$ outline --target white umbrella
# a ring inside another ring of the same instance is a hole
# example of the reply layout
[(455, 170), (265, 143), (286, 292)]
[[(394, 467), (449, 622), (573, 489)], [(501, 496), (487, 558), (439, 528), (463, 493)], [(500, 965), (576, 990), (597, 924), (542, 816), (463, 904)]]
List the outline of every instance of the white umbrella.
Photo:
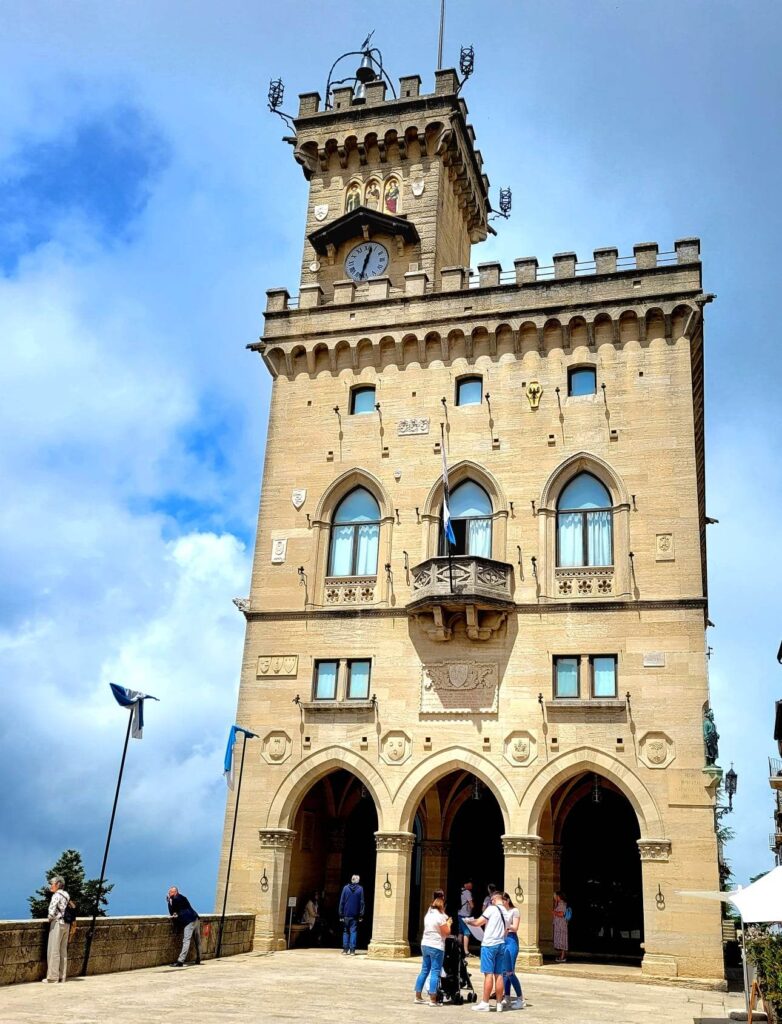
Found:
[(678, 890), (676, 895), (729, 902), (736, 906), (744, 923), (775, 922), (782, 922), (782, 866), (778, 866), (749, 886), (731, 891), (696, 891)]

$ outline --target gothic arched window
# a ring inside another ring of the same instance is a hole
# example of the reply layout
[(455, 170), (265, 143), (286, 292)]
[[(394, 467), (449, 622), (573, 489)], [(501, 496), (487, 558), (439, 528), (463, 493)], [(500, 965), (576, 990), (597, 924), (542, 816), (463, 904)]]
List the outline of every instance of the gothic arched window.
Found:
[(368, 490), (362, 487), (357, 487), (342, 499), (335, 512), (332, 524), (328, 565), (328, 575), (333, 577), (348, 576), (373, 576), (377, 574), (378, 552), (380, 525), (380, 511), (377, 502)]
[(612, 503), (610, 494), (603, 484), (590, 473), (582, 472), (571, 480), (562, 490), (557, 503), (557, 567), (608, 566), (613, 565)]
[[(449, 509), (456, 542), (450, 552), (455, 555), (469, 555), (490, 558), (492, 553), (492, 504), (487, 492), (479, 485), (471, 480), (466, 480), (453, 489), (450, 496)], [(447, 543), (441, 528), (441, 554), (448, 554)]]

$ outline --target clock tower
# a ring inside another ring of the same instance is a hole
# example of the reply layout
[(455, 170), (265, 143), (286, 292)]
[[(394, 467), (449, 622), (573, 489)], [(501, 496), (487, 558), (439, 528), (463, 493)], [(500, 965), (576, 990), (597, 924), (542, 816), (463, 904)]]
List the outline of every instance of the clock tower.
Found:
[(309, 184), (301, 285), (302, 305), (312, 305), (368, 296), (382, 298), (414, 289), (423, 293), (437, 287), (444, 268), (468, 266), (471, 244), (485, 240), (489, 231), (488, 181), (463, 99), (458, 96), (459, 82), (454, 70), (436, 71), (434, 95), (420, 95), (420, 76), (402, 77), (397, 95), (388, 96), (388, 83), (380, 77), (364, 84), (358, 97), (353, 85), (332, 89), (330, 107), (322, 109), (319, 93), (302, 94), (295, 125), (294, 154)]
[(636, 963), (647, 977), (723, 984), (720, 908), (705, 901), (686, 902), (681, 891), (720, 887), (714, 806), (721, 770), (704, 754), (703, 725), (709, 702), (705, 633), (707, 605), (704, 413), (704, 293), (699, 239), (682, 237), (666, 250), (644, 241), (622, 258), (614, 247), (595, 248), (589, 259), (559, 252), (544, 266), (524, 255), (505, 271), (494, 261), (469, 269), (471, 248), (490, 233), (488, 184), (455, 71), (439, 70), (425, 95), (417, 75), (392, 84), (364, 51), (355, 83), (303, 95), (287, 141), (309, 185), (299, 295), (270, 288), (259, 352), (273, 382), (250, 596), (237, 602), (247, 622), (236, 722), (250, 730), (240, 806), (229, 796), (217, 902), (256, 915), (256, 949), (276, 950), (307, 936), (315, 901), (335, 922), (343, 884), (359, 874), (366, 904), (357, 942), (373, 957), (406, 957), (418, 943), (433, 889), (445, 889), (449, 911), (458, 909), (461, 884), (472, 878), (479, 907), (488, 883), (502, 884), (522, 908), (518, 964), (540, 969), (562, 941), (564, 918), (552, 919), (554, 894), (565, 892), (573, 909), (568, 945), (588, 961)]

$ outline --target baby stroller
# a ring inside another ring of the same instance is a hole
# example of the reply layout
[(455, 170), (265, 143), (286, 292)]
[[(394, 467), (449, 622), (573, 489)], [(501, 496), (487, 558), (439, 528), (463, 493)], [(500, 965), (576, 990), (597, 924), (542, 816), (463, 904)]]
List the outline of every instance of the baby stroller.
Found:
[[(445, 940), (445, 949), (442, 974), (438, 994), (438, 1002), (460, 1005), (466, 1002), (472, 1003), (477, 1001), (477, 997), (471, 982), (462, 945), (461, 937), (447, 936)], [(466, 996), (462, 994), (464, 989), (468, 990)]]

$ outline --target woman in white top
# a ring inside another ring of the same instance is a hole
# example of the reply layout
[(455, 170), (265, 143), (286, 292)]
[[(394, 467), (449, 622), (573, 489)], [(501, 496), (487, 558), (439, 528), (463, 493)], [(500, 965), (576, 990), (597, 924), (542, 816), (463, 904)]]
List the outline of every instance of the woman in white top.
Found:
[(422, 955), (422, 967), (415, 984), (415, 1000), (417, 1004), (426, 1005), (422, 994), (427, 975), (429, 978), (429, 1001), (432, 1006), (439, 1006), (437, 995), (445, 949), (445, 938), (450, 932), (452, 920), (445, 914), (443, 892), (439, 890), (434, 893), (432, 902), (425, 916), (421, 943)]
[[(515, 907), (509, 894), (506, 891), (503, 895), (503, 904), (506, 911), (507, 927), (505, 950), (505, 968), (503, 973), (504, 979), (505, 1002), (512, 1009), (524, 1009), (525, 1005), (520, 982), (515, 972), (515, 965), (519, 950), (518, 935), (518, 930), (520, 922), (520, 910)], [(511, 994), (512, 990), (516, 994), (514, 999)]]

